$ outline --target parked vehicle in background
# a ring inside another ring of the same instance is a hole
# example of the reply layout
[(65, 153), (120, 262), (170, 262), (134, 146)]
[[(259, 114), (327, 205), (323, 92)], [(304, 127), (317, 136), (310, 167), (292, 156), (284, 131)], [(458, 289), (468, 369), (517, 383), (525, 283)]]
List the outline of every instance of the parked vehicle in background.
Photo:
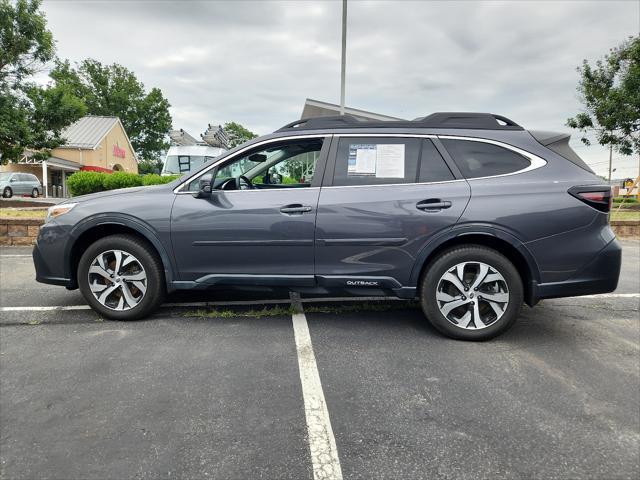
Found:
[(203, 167), (167, 185), (92, 194), (51, 207), (33, 253), (38, 281), (80, 289), (89, 304), (104, 317), (127, 320), (145, 317), (159, 305), (168, 291), (222, 287), (285, 287), (303, 293), (336, 293), (365, 296), (388, 295), (419, 300), (428, 320), (442, 333), (457, 339), (484, 340), (504, 332), (516, 320), (524, 302), (533, 307), (540, 299), (610, 292), (616, 288), (621, 264), (621, 249), (608, 223), (612, 193), (569, 146), (569, 135), (527, 130), (500, 115), (472, 113), (438, 113), (412, 121), (362, 121), (350, 116), (315, 118), (297, 121), (229, 151)]
[(14, 195), (29, 195), (34, 198), (39, 197), (42, 193), (43, 189), (39, 179), (35, 175), (27, 173), (11, 172), (0, 172), (0, 191), (4, 198), (10, 198)]
[(190, 173), (198, 169), (205, 163), (219, 156), (228, 150), (220, 147), (215, 147), (206, 145), (193, 145), (191, 146), (171, 146), (168, 151), (164, 161), (161, 173), (164, 176), (177, 174), (182, 175)]

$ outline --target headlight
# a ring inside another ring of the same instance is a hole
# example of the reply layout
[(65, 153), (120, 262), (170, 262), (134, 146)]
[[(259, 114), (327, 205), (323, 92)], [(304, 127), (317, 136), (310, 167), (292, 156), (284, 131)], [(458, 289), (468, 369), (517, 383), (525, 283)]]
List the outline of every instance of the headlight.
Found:
[(65, 214), (72, 210), (78, 203), (65, 203), (60, 205), (55, 205), (49, 208), (47, 212), (47, 217), (46, 215), (45, 223), (55, 218)]

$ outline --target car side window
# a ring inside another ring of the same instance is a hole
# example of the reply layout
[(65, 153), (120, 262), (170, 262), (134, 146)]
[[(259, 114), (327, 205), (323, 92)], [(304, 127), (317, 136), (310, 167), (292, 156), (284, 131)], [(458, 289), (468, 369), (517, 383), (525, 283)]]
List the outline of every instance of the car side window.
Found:
[(217, 170), (215, 178), (211, 179), (211, 171), (204, 173), (190, 182), (186, 191), (194, 192), (198, 190), (200, 180), (212, 181), (212, 189), (231, 190), (289, 188), (310, 187), (323, 144), (323, 138), (311, 138), (270, 144), (265, 147), (255, 149), (220, 166)]
[(455, 178), (445, 161), (433, 143), (430, 139), (424, 139), (423, 141), (420, 159), (419, 173), (418, 182), (422, 183), (447, 181), (452, 180)]
[(526, 158), (518, 153), (500, 146), (484, 142), (469, 140), (441, 139), (442, 142), (465, 178), (474, 178), (483, 177), (513, 173), (524, 169), (530, 166), (531, 162)]
[(333, 186), (373, 185), (415, 183), (417, 176), (418, 159), (420, 154), (421, 139), (415, 138), (408, 138), (382, 137), (343, 137), (339, 140), (336, 157), (333, 179)]

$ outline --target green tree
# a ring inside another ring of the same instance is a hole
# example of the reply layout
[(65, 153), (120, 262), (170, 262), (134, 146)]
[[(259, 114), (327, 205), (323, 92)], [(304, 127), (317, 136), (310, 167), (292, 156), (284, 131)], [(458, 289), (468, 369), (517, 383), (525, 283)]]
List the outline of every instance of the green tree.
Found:
[(586, 110), (568, 119), (567, 125), (583, 132), (582, 142), (589, 146), (591, 144), (586, 134), (590, 132), (594, 133), (598, 144), (610, 146), (623, 155), (640, 154), (640, 37), (631, 37), (612, 50), (593, 66), (585, 59), (578, 69), (581, 78), (577, 89)]
[(8, 0), (0, 0), (0, 162), (17, 161), (25, 150), (35, 151), (38, 156), (46, 156), (49, 150), (63, 143), (60, 130), (82, 116), (86, 110), (81, 100), (62, 89), (50, 86), (41, 88), (28, 79), (42, 69), (54, 56), (54, 44), (52, 34), (46, 27), (46, 18), (40, 10), (40, 0), (19, 0), (13, 3)]
[(119, 116), (137, 154), (143, 159), (154, 160), (158, 158), (161, 151), (168, 147), (167, 135), (172, 123), (169, 111), (170, 104), (157, 87), (147, 92), (143, 83), (139, 81), (133, 72), (118, 64), (104, 65), (97, 60), (87, 59), (73, 67), (68, 61), (58, 61), (50, 74), (57, 86), (82, 99), (87, 106), (89, 115)]
[(143, 175), (148, 174), (160, 174), (163, 166), (163, 162), (159, 157), (158, 159), (148, 160), (143, 160), (139, 162), (138, 167), (138, 173)]
[(226, 122), (223, 127), (229, 138), (229, 144), (230, 148), (232, 148), (248, 141), (258, 136), (258, 135), (252, 132), (240, 124), (235, 122)]
[(7, 82), (17, 86), (24, 79), (32, 75), (45, 63), (51, 60), (54, 55), (54, 43), (52, 34), (46, 27), (46, 18), (40, 9), (41, 0), (19, 0), (14, 4), (8, 0), (0, 0), (0, 82)]

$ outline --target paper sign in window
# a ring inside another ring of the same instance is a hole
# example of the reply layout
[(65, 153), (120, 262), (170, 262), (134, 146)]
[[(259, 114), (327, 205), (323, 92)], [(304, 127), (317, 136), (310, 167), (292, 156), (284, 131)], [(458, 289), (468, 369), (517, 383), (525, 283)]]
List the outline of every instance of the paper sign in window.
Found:
[(349, 146), (348, 171), (348, 175), (375, 175), (376, 171), (377, 145), (373, 144), (353, 144)]
[(404, 178), (405, 156), (405, 144), (377, 144), (376, 167), (375, 171), (376, 177), (383, 178)]

